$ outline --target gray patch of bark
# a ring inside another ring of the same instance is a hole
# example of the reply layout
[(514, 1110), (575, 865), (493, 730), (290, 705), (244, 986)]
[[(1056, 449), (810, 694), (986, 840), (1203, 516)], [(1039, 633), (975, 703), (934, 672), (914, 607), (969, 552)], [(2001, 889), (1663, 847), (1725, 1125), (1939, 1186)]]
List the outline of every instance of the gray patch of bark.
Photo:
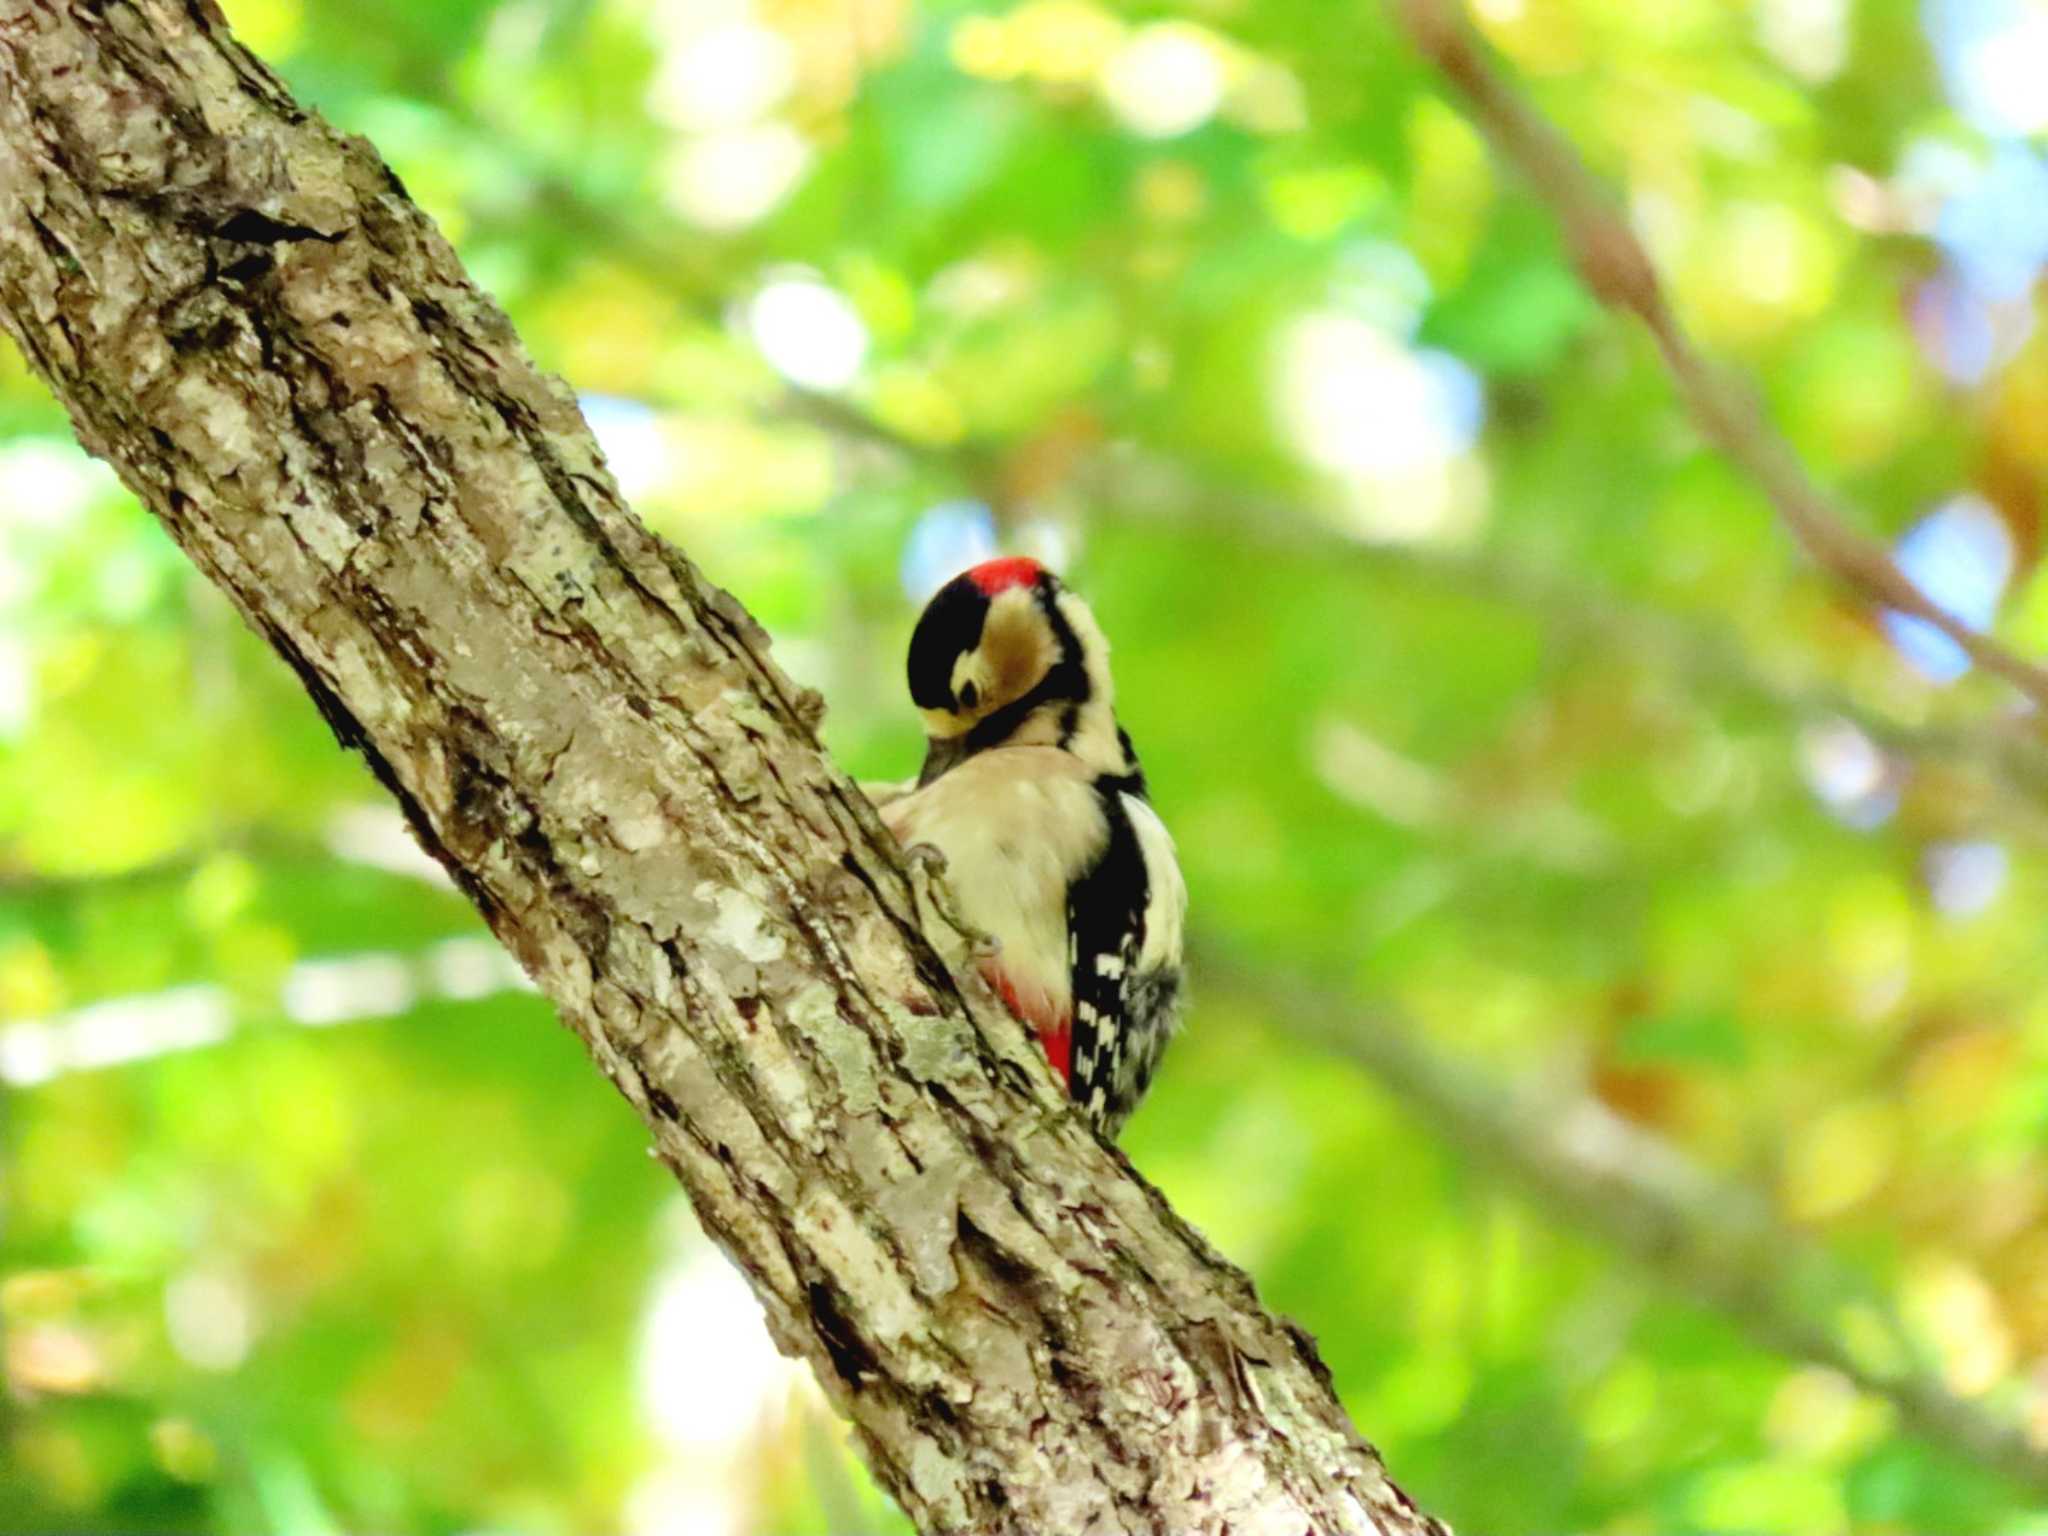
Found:
[(875, 815), (817, 748), (818, 703), (783, 676), (745, 611), (632, 518), (565, 388), (533, 367), (504, 318), (367, 145), (333, 131), (231, 39), (210, 0), (0, 0), (0, 320), (68, 410), (84, 445), (107, 460), (290, 665), (642, 1118), (707, 1228), (749, 1276), (780, 1347), (809, 1361), (883, 1480), (925, 1532), (1434, 1533), (1351, 1427), (1307, 1338), (1261, 1309), (1251, 1288), (1063, 1106), (1030, 1040), (980, 991), (962, 993), (920, 929), (912, 886)]

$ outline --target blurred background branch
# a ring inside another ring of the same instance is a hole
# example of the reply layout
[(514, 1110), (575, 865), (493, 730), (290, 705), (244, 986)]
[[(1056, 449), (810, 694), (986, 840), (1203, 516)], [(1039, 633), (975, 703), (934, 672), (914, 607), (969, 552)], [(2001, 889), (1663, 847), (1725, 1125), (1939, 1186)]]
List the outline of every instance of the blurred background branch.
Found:
[(1757, 481), (1796, 540), (1817, 563), (1872, 602), (1931, 624), (1985, 669), (2008, 680), (2037, 707), (2048, 706), (2048, 669), (2022, 658), (1933, 600), (1901, 571), (1884, 547), (1858, 531), (1818, 487), (1787, 443), (1770, 425), (1745, 387), (1702, 355), (1666, 300), (1655, 264), (1640, 239), (1566, 139), (1489, 62), (1458, 0), (1389, 0), (1411, 40), (1456, 90), (1499, 154), (1518, 169), (1557, 216), (1579, 275), (1601, 303), (1636, 316), (1651, 334), (1702, 434)]
[[(1675, 1148), (1588, 1095), (1493, 1081), (1429, 1046), (1420, 1032), (1389, 1009), (1358, 1003), (1331, 989), (1204, 950), (1207, 984), (1257, 993), (1290, 1031), (1362, 1069), (1437, 1137), (1479, 1161), (1558, 1219), (1585, 1230), (1692, 1299), (1723, 1315), (1763, 1348), (1825, 1367), (1896, 1409), (1905, 1430), (2048, 1496), (2048, 1457), (2017, 1420), (1954, 1394), (1877, 1288), (1777, 1219), (1768, 1197), (1705, 1173)], [(1861, 1333), (1853, 1345), (1844, 1334), (1845, 1318)]]

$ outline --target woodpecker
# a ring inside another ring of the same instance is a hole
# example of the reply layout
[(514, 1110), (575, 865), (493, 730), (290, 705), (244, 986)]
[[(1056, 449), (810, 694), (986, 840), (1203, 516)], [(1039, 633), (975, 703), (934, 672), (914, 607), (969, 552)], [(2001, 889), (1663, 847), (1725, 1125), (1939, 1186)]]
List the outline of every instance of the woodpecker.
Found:
[(907, 663), (909, 690), (928, 734), (927, 756), (915, 785), (882, 802), (883, 819), (906, 847), (930, 846), (943, 855), (961, 919), (996, 941), (982, 972), (1013, 1014), (1033, 1030), (1073, 1101), (1103, 1134), (1115, 1137), (1144, 1094), (1180, 1015), (1186, 892), (1169, 833), (1152, 807), (1131, 739), (1116, 721), (1106, 640), (1086, 604), (1037, 561), (1020, 557), (987, 561), (953, 578), (930, 599), (913, 632)]

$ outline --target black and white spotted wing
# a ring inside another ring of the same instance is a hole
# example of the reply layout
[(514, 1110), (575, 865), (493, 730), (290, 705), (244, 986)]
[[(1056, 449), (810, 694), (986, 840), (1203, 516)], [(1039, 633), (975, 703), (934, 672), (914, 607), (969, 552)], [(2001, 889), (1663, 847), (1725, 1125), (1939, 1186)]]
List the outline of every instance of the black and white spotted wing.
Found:
[(1095, 781), (1109, 832), (1102, 853), (1086, 874), (1069, 889), (1068, 910), (1072, 996), (1072, 1046), (1071, 1097), (1103, 1132), (1114, 1137), (1143, 1095), (1178, 1020), (1181, 984), (1181, 938), (1185, 893), (1170, 839), (1133, 778), (1105, 778)]

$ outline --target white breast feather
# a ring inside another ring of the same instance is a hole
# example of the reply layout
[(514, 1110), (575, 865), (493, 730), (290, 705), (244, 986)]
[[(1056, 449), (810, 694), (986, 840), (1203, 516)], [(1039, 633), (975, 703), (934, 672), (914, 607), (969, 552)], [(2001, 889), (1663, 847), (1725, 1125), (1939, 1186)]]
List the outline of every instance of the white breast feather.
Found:
[[(904, 845), (932, 844), (946, 856), (949, 881), (964, 920), (992, 936), (1000, 947), (998, 963), (1028, 1013), (1063, 1019), (1071, 1010), (1070, 955), (1065, 896), (1070, 879), (1093, 861), (1107, 839), (1107, 829), (1085, 768), (1070, 754), (1051, 747), (1010, 747), (979, 752), (922, 789), (884, 807), (883, 818)], [(1165, 829), (1146, 811), (1160, 839)]]

